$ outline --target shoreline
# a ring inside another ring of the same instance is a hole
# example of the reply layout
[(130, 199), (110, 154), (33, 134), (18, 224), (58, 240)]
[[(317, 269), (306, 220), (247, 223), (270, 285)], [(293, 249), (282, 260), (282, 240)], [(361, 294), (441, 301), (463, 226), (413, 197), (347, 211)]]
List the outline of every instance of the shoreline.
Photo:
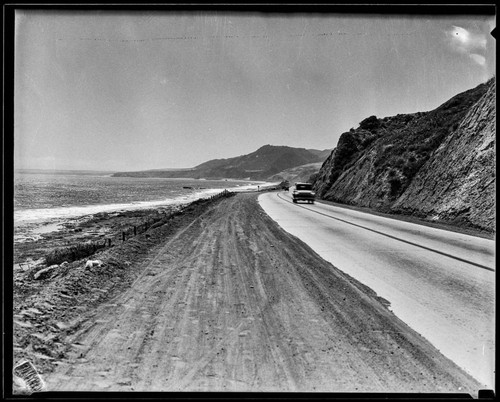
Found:
[[(156, 208), (140, 211), (123, 211), (112, 213), (98, 213), (75, 218), (68, 218), (60, 219), (58, 223), (47, 223), (32, 224), (21, 229), (14, 235), (28, 240), (23, 241), (22, 239), (14, 244), (14, 265), (22, 264), (39, 265), (44, 259), (35, 257), (50, 253), (55, 249), (92, 241), (102, 241), (107, 238), (118, 238), (121, 230), (141, 223), (165, 208)], [(173, 211), (179, 208), (169, 208)], [(55, 227), (57, 230), (49, 230)]]
[[(50, 220), (65, 218), (72, 218), (104, 212), (109, 213), (124, 210), (151, 209), (158, 207), (173, 206), (190, 203), (199, 199), (208, 198), (225, 190), (237, 192), (257, 191), (259, 187), (264, 188), (276, 186), (277, 182), (254, 181), (244, 182), (241, 180), (232, 180), (233, 185), (228, 187), (204, 187), (202, 184), (205, 180), (195, 179), (201, 183), (197, 186), (190, 185), (183, 186), (183, 190), (189, 190), (171, 197), (147, 200), (139, 199), (122, 203), (117, 202), (63, 205), (48, 207), (29, 208), (23, 207), (14, 207), (14, 227), (20, 226), (33, 223), (43, 223)], [(178, 180), (182, 182), (187, 179), (163, 179), (161, 180), (173, 181)], [(227, 180), (220, 180), (224, 184)]]
[[(82, 210), (89, 208), (94, 212), (52, 218), (48, 218), (14, 222), (14, 248), (13, 257), (14, 271), (36, 265), (40, 266), (43, 261), (43, 255), (50, 253), (56, 249), (90, 241), (98, 241), (102, 242), (106, 239), (112, 239), (113, 244), (120, 239), (122, 232), (143, 224), (149, 219), (153, 219), (160, 214), (174, 213), (191, 204), (209, 199), (214, 196), (221, 193), (224, 189), (210, 188), (204, 191), (202, 196), (194, 190), (193, 196), (148, 202), (139, 202), (131, 204), (113, 204), (82, 206)], [(259, 187), (262, 192), (274, 187), (279, 183), (252, 181), (250, 185), (231, 187), (226, 190), (237, 193), (256, 192)]]
[[(151, 210), (179, 208), (190, 203), (203, 199), (209, 198), (225, 190), (233, 192), (249, 192), (258, 191), (258, 188), (265, 190), (270, 187), (274, 187), (279, 183), (271, 182), (252, 181), (247, 185), (237, 186), (225, 188), (187, 187), (185, 188), (193, 191), (190, 194), (166, 199), (146, 201), (136, 201), (123, 204), (116, 203), (104, 204), (94, 204), (67, 206), (62, 206), (50, 208), (14, 209), (14, 244), (22, 243), (24, 238), (35, 238), (40, 239), (40, 234), (58, 231), (60, 226), (64, 226), (80, 219), (91, 219), (95, 216), (104, 213), (111, 215), (124, 212), (128, 212), (141, 210), (146, 211)], [(232, 180), (235, 182), (241, 182), (241, 180)], [(33, 236), (26, 235), (31, 233)]]

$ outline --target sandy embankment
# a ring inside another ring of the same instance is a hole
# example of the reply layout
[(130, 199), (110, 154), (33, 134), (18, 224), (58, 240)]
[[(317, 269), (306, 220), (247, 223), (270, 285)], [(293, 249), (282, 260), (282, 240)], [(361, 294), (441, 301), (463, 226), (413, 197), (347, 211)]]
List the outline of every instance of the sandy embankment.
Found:
[(41, 372), (50, 390), (84, 391), (289, 391), (368, 392), (477, 392), (479, 384), (436, 350), (433, 346), (391, 313), (372, 291), (327, 263), (302, 242), (282, 230), (258, 207), (257, 194), (239, 194), (234, 197), (198, 205), (171, 221), (99, 254), (104, 267), (85, 270), (82, 263), (76, 263), (57, 276), (35, 284), (26, 276), (15, 288), (15, 358), (29, 357)]

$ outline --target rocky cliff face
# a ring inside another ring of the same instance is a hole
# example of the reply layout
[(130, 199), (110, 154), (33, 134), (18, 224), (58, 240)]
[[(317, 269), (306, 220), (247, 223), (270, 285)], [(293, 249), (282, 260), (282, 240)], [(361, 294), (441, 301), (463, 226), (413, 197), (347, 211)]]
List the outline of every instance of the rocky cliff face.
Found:
[(495, 82), (493, 78), (488, 82), (454, 97), (433, 111), (389, 117), (379, 120), (374, 115), (362, 121), (359, 127), (341, 135), (336, 148), (323, 164), (314, 182), (314, 188), (321, 198), (348, 204), (367, 207), (386, 212), (412, 214), (425, 218), (450, 221), (490, 231), (494, 231), (495, 109)]
[(495, 86), (492, 81), (486, 94), (469, 111), (458, 127), (440, 146), (434, 153), (431, 158), (420, 170), (407, 189), (392, 206), (393, 211), (409, 214), (415, 214), (435, 220), (455, 221), (457, 223), (489, 230), (495, 230), (495, 121)]

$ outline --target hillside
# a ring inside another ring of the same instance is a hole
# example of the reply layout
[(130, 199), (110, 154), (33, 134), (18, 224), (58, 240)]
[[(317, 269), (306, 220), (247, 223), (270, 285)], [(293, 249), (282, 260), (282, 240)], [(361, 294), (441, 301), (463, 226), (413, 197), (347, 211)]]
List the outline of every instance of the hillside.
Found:
[(276, 174), (266, 179), (271, 182), (277, 181), (281, 181), (286, 180), (293, 184), (293, 183), (298, 182), (308, 182), (312, 176), (314, 176), (320, 169), (322, 165), (322, 162), (316, 162), (287, 169)]
[(495, 79), (457, 95), (432, 111), (401, 115), (379, 119), (373, 116), (362, 121), (357, 129), (342, 134), (336, 147), (324, 163), (314, 181), (315, 190), (321, 198), (346, 204), (372, 208), (383, 212), (411, 214), (425, 219), (445, 221), (489, 231), (495, 231), (494, 214), (495, 128)]
[(446, 220), (481, 228), (495, 228), (495, 106), (495, 87), (493, 83), (489, 87), (488, 92), (471, 109), (462, 121), (458, 129), (449, 136), (434, 153), (432, 157), (422, 168), (406, 190), (392, 207), (392, 211), (431, 217), (435, 219)]
[(323, 162), (330, 150), (316, 150), (283, 146), (279, 146), (265, 145), (254, 152), (246, 155), (225, 159), (216, 159), (201, 164), (191, 169), (175, 170), (152, 170), (137, 172), (124, 172), (116, 173), (112, 176), (145, 177), (186, 178), (224, 179), (222, 178), (260, 180), (266, 180), (275, 174), (287, 169), (311, 163)]

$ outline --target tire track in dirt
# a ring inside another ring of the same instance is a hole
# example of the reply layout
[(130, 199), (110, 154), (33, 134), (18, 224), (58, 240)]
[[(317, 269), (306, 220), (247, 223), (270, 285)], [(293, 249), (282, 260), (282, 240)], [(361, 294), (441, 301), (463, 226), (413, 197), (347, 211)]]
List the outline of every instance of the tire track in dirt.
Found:
[(125, 391), (268, 391), (389, 392), (476, 392), (479, 384), (391, 313), (372, 291), (323, 260), (302, 242), (280, 229), (259, 207), (254, 194), (238, 194), (211, 207), (159, 248), (154, 249), (142, 273), (128, 290), (94, 312), (91, 319), (66, 341), (81, 346), (45, 378), (50, 390)]

